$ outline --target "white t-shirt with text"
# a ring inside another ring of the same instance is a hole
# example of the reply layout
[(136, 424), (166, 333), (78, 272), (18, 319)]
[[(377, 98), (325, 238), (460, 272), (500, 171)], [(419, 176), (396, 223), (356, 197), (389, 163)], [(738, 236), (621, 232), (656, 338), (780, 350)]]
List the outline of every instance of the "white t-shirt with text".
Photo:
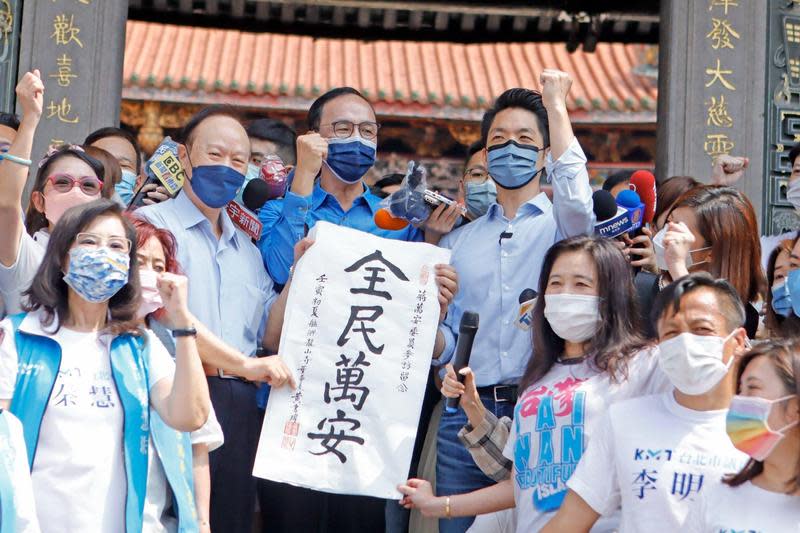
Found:
[(605, 416), (596, 427), (590, 443), (568, 486), (599, 514), (605, 514), (621, 505), (620, 533), (663, 531), (682, 531), (691, 505), (700, 493), (718, 484), (724, 474), (739, 471), (748, 457), (734, 448), (724, 429), (727, 410), (695, 411), (677, 404), (672, 391), (663, 394), (631, 399), (612, 405)]
[(800, 533), (800, 497), (767, 491), (749, 482), (735, 487), (722, 483), (717, 484), (702, 492), (693, 505), (684, 529), (684, 533), (734, 533), (738, 532), (775, 533)]
[[(123, 453), (123, 411), (111, 373), (109, 350), (110, 336), (75, 331), (61, 326), (58, 332), (49, 336), (60, 344), (62, 352), (61, 366), (41, 423), (39, 439), (31, 473), (39, 521), (43, 532), (114, 532), (123, 530), (126, 489), (126, 477)], [(0, 324), (5, 333), (0, 349), (0, 399), (9, 400), (13, 397), (18, 368), (18, 359), (11, 322), (6, 318)], [(174, 362), (160, 341), (153, 334), (148, 334), (149, 350), (149, 377), (151, 388), (160, 380), (174, 374)], [(35, 334), (44, 334), (36, 313), (30, 313), (23, 321), (19, 329)]]
[[(612, 403), (630, 398), (669, 390), (671, 386), (659, 368), (654, 350), (647, 349), (640, 352), (630, 360), (627, 380), (621, 378), (616, 382), (612, 381), (608, 373), (599, 371), (588, 359), (576, 364), (555, 364), (544, 378), (526, 389), (519, 397), (504, 455), (514, 462), (512, 478), (515, 494), (518, 533), (539, 531), (560, 507), (567, 490), (567, 481), (575, 469), (599, 421)], [(593, 531), (613, 530), (619, 520), (613, 509), (603, 521), (597, 524)]]

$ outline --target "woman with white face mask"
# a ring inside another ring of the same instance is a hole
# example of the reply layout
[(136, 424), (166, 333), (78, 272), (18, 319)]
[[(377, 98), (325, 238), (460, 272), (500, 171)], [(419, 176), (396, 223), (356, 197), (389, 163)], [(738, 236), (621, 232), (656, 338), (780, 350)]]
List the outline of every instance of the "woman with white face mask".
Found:
[(704, 271), (716, 278), (726, 279), (735, 287), (746, 308), (747, 318), (745, 328), (750, 338), (754, 338), (758, 327), (758, 312), (752, 304), (763, 298), (766, 281), (761, 266), (761, 261), (757, 217), (750, 201), (740, 192), (730, 187), (720, 186), (701, 186), (689, 190), (678, 199), (667, 214), (665, 226), (653, 238), (657, 266), (662, 272), (661, 287), (690, 273)]
[[(582, 236), (561, 241), (550, 248), (544, 260), (539, 286), (539, 296), (533, 310), (533, 353), (519, 386), (522, 392), (516, 405), (514, 418), (499, 421), (483, 407), (474, 385), (474, 377), (469, 369), (464, 369), (465, 383), (460, 385), (451, 367), (444, 381), (443, 395), (460, 398), (470, 422), (459, 435), (483, 471), (498, 483), (494, 486), (467, 494), (436, 498), (428, 481), (412, 479), (398, 489), (406, 495), (401, 504), (420, 509), (425, 516), (474, 516), (516, 506), (516, 532), (539, 531), (560, 506), (567, 489), (566, 484), (593, 433), (594, 424), (613, 402), (641, 395), (665, 391), (671, 387), (658, 368), (655, 355), (639, 334), (631, 271), (624, 256), (610, 240)], [(613, 530), (619, 520), (612, 514), (598, 525), (596, 531)], [(476, 520), (473, 531), (481, 527), (481, 520)], [(501, 453), (507, 460), (497, 460)]]
[[(171, 310), (166, 308), (160, 294), (159, 283), (182, 277), (177, 259), (177, 245), (171, 232), (158, 228), (134, 215), (127, 215), (128, 219), (136, 230), (138, 263), (141, 292), (141, 302), (137, 316), (141, 326), (150, 330), (160, 339), (174, 359), (176, 352), (176, 345), (168, 327), (175, 322)], [(210, 532), (209, 508), (210, 498), (210, 480), (209, 453), (223, 445), (224, 435), (211, 405), (209, 415), (203, 427), (191, 433), (194, 494), (200, 533)], [(178, 523), (170, 497), (164, 469), (156, 454), (161, 452), (154, 449), (151, 442), (148, 469), (148, 483), (143, 524), (144, 530), (153, 533), (171, 533), (178, 530)]]
[(765, 533), (797, 531), (800, 527), (800, 429), (797, 424), (800, 417), (800, 344), (796, 341), (767, 341), (751, 350), (741, 358), (738, 373), (738, 395), (733, 397), (726, 419), (726, 430), (734, 446), (751, 457), (741, 471), (724, 479), (722, 484), (716, 484), (708, 490), (700, 493), (686, 523), (689, 533), (716, 533), (720, 531), (761, 531)]

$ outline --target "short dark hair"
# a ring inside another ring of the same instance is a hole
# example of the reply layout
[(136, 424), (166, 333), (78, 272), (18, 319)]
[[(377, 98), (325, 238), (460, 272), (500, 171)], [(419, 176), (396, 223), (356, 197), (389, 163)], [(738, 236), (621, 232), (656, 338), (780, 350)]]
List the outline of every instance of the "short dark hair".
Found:
[(513, 88), (507, 90), (497, 97), (492, 106), (484, 113), (481, 124), (481, 138), (483, 143), (487, 144), (488, 133), (497, 114), (501, 111), (511, 108), (519, 108), (527, 110), (533, 113), (536, 117), (538, 126), (542, 134), (544, 144), (542, 148), (549, 147), (549, 125), (547, 112), (542, 100), (542, 96), (539, 92), (524, 88)]
[(133, 146), (136, 155), (136, 171), (138, 175), (141, 172), (142, 156), (141, 148), (135, 136), (130, 132), (124, 129), (115, 127), (103, 127), (91, 132), (84, 141), (84, 146), (88, 146), (92, 145), (96, 142), (105, 138), (116, 137), (123, 139)]
[(136, 233), (130, 222), (124, 218), (121, 207), (115, 202), (107, 199), (99, 199), (67, 210), (56, 225), (52, 233), (43, 259), (29, 289), (23, 292), (26, 300), (23, 306), (25, 311), (44, 310), (43, 326), (51, 326), (57, 312), (59, 319), (58, 328), (69, 315), (68, 296), (68, 287), (63, 278), (63, 266), (77, 234), (83, 231), (99, 217), (112, 216), (119, 219), (125, 230), (125, 235), (131, 242), (128, 282), (109, 301), (110, 320), (105, 329), (113, 334), (117, 334), (125, 332), (138, 333), (137, 314), (140, 304), (140, 289), (137, 258)]
[(277, 154), (285, 164), (296, 165), (296, 131), (281, 121), (273, 119), (258, 119), (249, 123), (245, 128), (247, 133), (248, 137), (271, 142), (275, 144)]
[(318, 131), (320, 127), (321, 117), (324, 107), (327, 103), (336, 98), (345, 95), (354, 95), (360, 97), (372, 108), (372, 105), (366, 97), (360, 92), (354, 88), (345, 86), (331, 89), (320, 96), (313, 102), (307, 114), (307, 120), (308, 128), (313, 131)]
[(194, 132), (199, 125), (207, 119), (216, 116), (226, 116), (233, 119), (242, 124), (242, 116), (236, 107), (228, 104), (213, 104), (202, 109), (190, 118), (176, 137), (176, 142), (183, 143), (188, 149), (193, 141)]
[(405, 177), (402, 173), (391, 173), (385, 175), (370, 187), (370, 192), (374, 195), (380, 198), (386, 198), (390, 195), (382, 189), (385, 187), (396, 185), (400, 185)]
[(696, 272), (683, 277), (672, 283), (658, 293), (655, 299), (651, 313), (651, 320), (654, 326), (668, 313), (673, 314), (679, 310), (683, 297), (699, 289), (708, 289), (714, 292), (720, 310), (725, 318), (727, 330), (732, 331), (739, 327), (743, 327), (746, 318), (744, 306), (735, 288), (726, 279), (716, 279), (706, 272)]
[(790, 165), (794, 167), (795, 161), (800, 154), (800, 143), (798, 143), (791, 149), (789, 153), (789, 157)]
[(633, 173), (632, 171), (622, 170), (609, 175), (604, 182), (602, 186), (602, 189), (610, 192), (613, 188), (621, 183), (625, 182), (629, 182)]
[(552, 269), (557, 259), (565, 253), (583, 251), (591, 256), (597, 271), (596, 284), (600, 301), (600, 326), (590, 340), (590, 347), (586, 353), (593, 354), (591, 364), (600, 371), (607, 372), (613, 381), (618, 382), (628, 378), (628, 361), (648, 343), (640, 334), (639, 317), (631, 268), (625, 258), (612, 240), (593, 236), (577, 236), (560, 241), (552, 246), (546, 253), (539, 278), (538, 297), (532, 313), (533, 349), (534, 356), (529, 359), (519, 387), (521, 391), (543, 378), (551, 369), (563, 352), (566, 342), (555, 333), (544, 315), (545, 295)]
[(11, 113), (0, 112), (0, 126), (5, 126), (17, 131), (20, 125), (20, 120), (15, 114)]
[[(96, 177), (103, 181), (101, 196), (109, 199), (114, 193), (114, 184), (105, 181), (105, 168), (101, 162), (88, 154), (81, 148), (70, 145), (63, 145), (40, 163), (31, 192), (37, 192), (42, 193), (46, 185), (52, 165), (59, 160), (66, 157), (75, 157), (89, 165)], [(44, 214), (36, 209), (33, 201), (30, 201), (25, 214), (25, 223), (27, 232), (31, 235), (44, 228), (48, 227), (49, 223)]]
[(464, 164), (466, 166), (471, 158), (477, 153), (485, 148), (485, 144), (482, 139), (479, 139), (468, 146), (467, 151), (467, 155)]

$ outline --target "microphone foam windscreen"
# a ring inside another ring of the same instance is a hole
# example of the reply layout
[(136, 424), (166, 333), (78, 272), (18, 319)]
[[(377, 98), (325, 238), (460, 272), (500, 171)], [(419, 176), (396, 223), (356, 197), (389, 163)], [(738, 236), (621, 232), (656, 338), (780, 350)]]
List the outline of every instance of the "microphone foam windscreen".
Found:
[(402, 218), (393, 217), (387, 209), (383, 208), (375, 212), (374, 221), (377, 227), (387, 230), (399, 230), (404, 228), (409, 225), (408, 221)]
[(607, 220), (613, 217), (617, 211), (617, 204), (614, 197), (610, 192), (603, 190), (598, 190), (593, 193), (593, 210), (597, 220), (599, 222)]
[(623, 190), (617, 195), (616, 200), (617, 204), (622, 205), (620, 206), (631, 208), (635, 208), (642, 204), (641, 200), (638, 194), (631, 190)]
[(245, 207), (251, 211), (256, 212), (270, 199), (270, 193), (269, 186), (261, 179), (252, 179), (246, 185), (242, 193), (242, 201)]
[(639, 196), (645, 207), (643, 221), (647, 223), (652, 223), (657, 205), (656, 197), (657, 193), (655, 176), (650, 172), (646, 170), (638, 170), (631, 176), (630, 186)]

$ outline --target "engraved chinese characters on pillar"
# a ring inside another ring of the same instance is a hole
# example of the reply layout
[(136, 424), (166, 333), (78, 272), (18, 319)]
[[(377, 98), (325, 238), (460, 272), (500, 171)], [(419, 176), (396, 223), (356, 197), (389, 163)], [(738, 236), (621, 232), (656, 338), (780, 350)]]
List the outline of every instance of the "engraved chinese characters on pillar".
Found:
[(734, 127), (735, 120), (730, 112), (729, 103), (731, 94), (736, 92), (736, 85), (733, 79), (735, 73), (732, 65), (736, 64), (735, 59), (730, 55), (742, 37), (728, 17), (738, 6), (738, 2), (729, 0), (709, 0), (710, 29), (704, 36), (710, 48), (714, 53), (713, 62), (704, 69), (705, 80), (704, 87), (708, 96), (705, 105), (707, 129), (703, 143), (703, 151), (712, 159), (723, 154), (729, 154), (736, 148), (736, 143), (730, 136), (730, 131), (720, 131), (719, 128), (729, 129)]

